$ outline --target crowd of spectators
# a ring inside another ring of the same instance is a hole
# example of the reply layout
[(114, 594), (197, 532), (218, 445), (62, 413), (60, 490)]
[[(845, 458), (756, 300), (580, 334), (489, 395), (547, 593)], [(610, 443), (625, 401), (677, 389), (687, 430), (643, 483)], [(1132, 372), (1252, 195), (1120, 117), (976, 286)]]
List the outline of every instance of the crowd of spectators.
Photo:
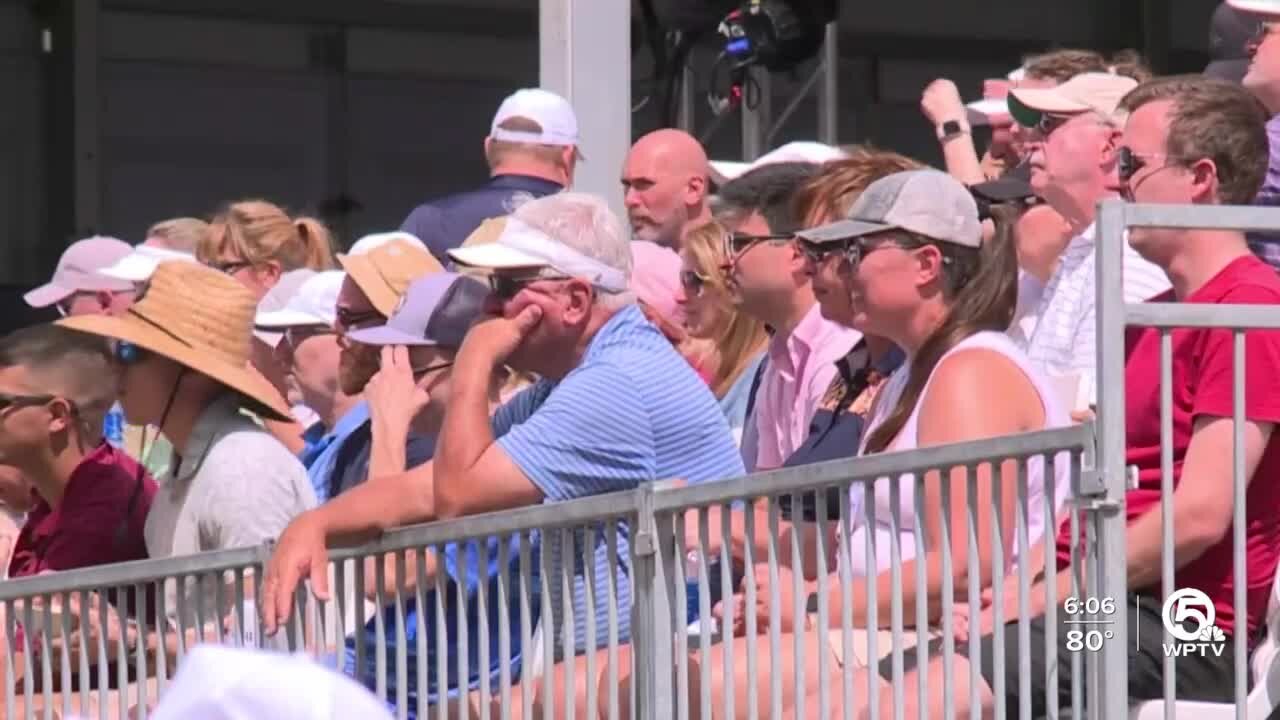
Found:
[[(1096, 382), (1096, 214), (1100, 201), (1211, 205), (1276, 204), (1280, 161), (1280, 13), (1243, 0), (1214, 16), (1214, 62), (1202, 76), (1152, 77), (1139, 56), (1064, 49), (1029, 58), (967, 105), (949, 79), (925, 87), (920, 109), (936, 129), (945, 169), (867, 145), (785, 144), (751, 163), (713, 162), (687, 132), (664, 128), (637, 139), (619, 172), (627, 218), (571, 186), (583, 154), (573, 107), (548, 90), (518, 89), (499, 106), (483, 144), (489, 182), (412, 208), (400, 229), (361, 237), (342, 253), (324, 224), (257, 198), (232, 202), (207, 217), (159, 221), (135, 247), (108, 236), (83, 239), (67, 248), (48, 282), (25, 296), (32, 307), (55, 307), (62, 318), (0, 338), (0, 552), (8, 577), (275, 543), (258, 592), (248, 591), (244, 608), (271, 637), (291, 618), (302, 582), (321, 601), (353, 589), (335, 584), (328, 550), (372, 539), (393, 528), (600, 495), (667, 479), (706, 484), (755, 472), (1085, 423), (1103, 391)], [(1043, 618), (1047, 584), (1070, 593), (1067, 466), (1036, 461), (943, 473), (916, 499), (916, 478), (904, 475), (820, 504), (846, 510), (847, 526), (819, 514), (816, 498), (786, 504), (776, 531), (801, 560), (771, 569), (746, 563), (767, 556), (758, 502), (712, 512), (711, 553), (731, 558), (732, 586), (754, 577), (757, 631), (784, 633), (782, 667), (804, 666), (805, 687), (784, 672), (784, 704), (815, 693), (848, 666), (873, 686), (894, 643), (931, 645), (929, 665), (906, 668), (908, 716), (970, 701), (969, 693), (943, 697), (943, 673), (977, 680), (986, 710), (997, 686), (1016, 696), (1016, 674), (998, 683), (994, 621), (1018, 616), (1017, 588), (994, 587), (996, 577), (1020, 566), (1031, 572), (1033, 714), (1050, 694), (1071, 702), (1065, 626), (1050, 634)], [(585, 717), (587, 687), (607, 699), (630, 687), (631, 529), (619, 521), (609, 530), (478, 539), (366, 561), (354, 632), (331, 647), (330, 665), (374, 690), (374, 667), (408, 657), (407, 688), (388, 675), (384, 701), (476, 706), (480, 681), (551, 666), (553, 683), (529, 682), (538, 706), (574, 704)], [(1268, 485), (1280, 470), (1280, 335), (1250, 331), (1244, 437), (1247, 578), (1232, 575), (1232, 407), (1232, 334), (1198, 328), (1173, 332), (1174, 583), (1206, 592), (1229, 644), (1258, 645), (1280, 553), (1280, 486)], [(1130, 699), (1162, 695), (1160, 332), (1134, 330), (1126, 340), (1126, 454), (1138, 477), (1126, 499)], [(1212, 230), (1141, 229), (1125, 235), (1123, 278), (1126, 302), (1280, 304), (1279, 253), (1271, 235)], [(32, 643), (19, 632), (10, 653), (72, 653), (83, 639), (103, 636), (180, 661), (179, 645), (225, 635), (233, 612), (201, 624), (193, 609), (224, 607), (217, 584), (171, 581), (149, 605), (158, 634), (98, 619), (102, 602), (139, 609), (138, 597), (107, 593), (57, 608), (75, 619), (71, 640)], [(692, 660), (690, 698), (767, 697), (770, 683), (741, 663), (726, 677), (723, 659), (748, 652), (747, 595), (713, 597), (725, 637)], [(895, 591), (906, 608), (925, 601), (928, 627), (907, 612), (907, 637), (858, 626), (849, 656), (840, 627), (817, 627), (812, 606), (796, 612), (793, 586), (862, 622), (874, 583), (882, 625)], [(965, 588), (973, 577), (985, 589), (982, 607), (957, 606), (961, 640), (981, 645), (982, 667), (970, 668), (963, 649), (948, 669), (936, 650), (944, 587)], [(1179, 659), (1176, 683), (1181, 698), (1230, 699), (1233, 653)], [(530, 548), (552, 575), (548, 606), (501, 605), (493, 599)], [(993, 550), (996, 516), (1012, 517), (1018, 478), (1029, 483), (1028, 547), (1006, 519), (1002, 569)], [(439, 656), (436, 635), (477, 637), (502, 623), (509, 639), (460, 658), (453, 639)], [(609, 604), (586, 599), (616, 597), (619, 652), (603, 652)], [(553, 654), (520, 644), (529, 623), (555, 637)], [(851, 546), (849, 568), (819, 562), (816, 547)], [(406, 631), (378, 649), (377, 626), (392, 627), (403, 610)], [(1057, 537), (1059, 574), (1049, 574), (1042, 537)], [(1007, 658), (1020, 656), (1015, 626), (1002, 633)], [(1246, 617), (1232, 611), (1236, 584), (1246, 584)], [(829, 599), (817, 598), (820, 565), (831, 571)], [(976, 125), (990, 126), (990, 144), (976, 146)], [(377, 607), (399, 591), (406, 607)], [(915, 548), (917, 527), (935, 542)], [(838, 573), (854, 578), (847, 599)], [(971, 559), (969, 522), (980, 541)]]

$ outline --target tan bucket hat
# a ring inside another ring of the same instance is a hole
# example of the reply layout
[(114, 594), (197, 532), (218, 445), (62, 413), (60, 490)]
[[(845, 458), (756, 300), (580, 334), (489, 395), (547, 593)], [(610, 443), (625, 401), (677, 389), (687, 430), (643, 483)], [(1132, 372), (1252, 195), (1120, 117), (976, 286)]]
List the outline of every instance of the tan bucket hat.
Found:
[(375, 309), (385, 317), (391, 316), (411, 283), (422, 276), (444, 270), (442, 264), (424, 248), (401, 239), (395, 239), (362, 254), (338, 255), (339, 263), (359, 288), (368, 298)]
[(229, 275), (200, 264), (178, 261), (169, 261), (160, 264), (132, 307), (119, 317), (93, 315), (63, 318), (58, 324), (75, 330), (131, 343), (181, 364), (222, 384), (242, 396), (246, 408), (265, 418), (287, 421), (292, 419), (289, 409), (277, 391), (250, 368), (250, 348), (257, 303), (251, 292)]

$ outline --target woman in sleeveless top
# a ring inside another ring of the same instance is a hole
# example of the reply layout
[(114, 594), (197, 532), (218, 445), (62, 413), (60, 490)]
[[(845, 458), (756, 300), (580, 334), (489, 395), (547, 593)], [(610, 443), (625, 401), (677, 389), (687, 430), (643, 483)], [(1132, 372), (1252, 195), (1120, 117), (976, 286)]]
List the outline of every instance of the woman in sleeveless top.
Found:
[[(1070, 422), (1050, 385), (1030, 369), (1025, 358), (1005, 336), (1016, 302), (1016, 259), (1009, 224), (999, 217), (996, 237), (984, 244), (974, 201), (965, 187), (937, 170), (915, 170), (887, 176), (868, 187), (845, 220), (800, 233), (801, 242), (838, 244), (849, 260), (855, 328), (889, 340), (906, 352), (907, 360), (885, 383), (870, 413), (861, 451), (875, 453), (978, 440), (1051, 428)], [(969, 566), (969, 484), (963, 468), (945, 477), (930, 472), (920, 483), (913, 475), (897, 478), (899, 522), (891, 525), (889, 479), (881, 479), (868, 499), (863, 483), (853, 485), (854, 531), (837, 542), (848, 542), (852, 577), (853, 657), (845, 657), (840, 621), (844, 599), (837, 571), (827, 578), (828, 627), (816, 627), (817, 617), (810, 615), (798, 648), (793, 623), (797, 603), (817, 605), (817, 579), (804, 579), (804, 595), (796, 596), (790, 569), (777, 568), (781, 607), (771, 609), (768, 567), (755, 568), (758, 632), (782, 632), (780, 657), (770, 657), (766, 638), (736, 640), (735, 655), (745, 659), (748, 642), (754, 642), (760, 676), (751, 679), (736, 671), (736, 687), (727, 688), (722, 667), (711, 665), (713, 717), (721, 717), (726, 692), (733, 692), (737, 717), (745, 717), (747, 693), (756, 693), (759, 708), (771, 703), (769, 674), (781, 674), (783, 707), (795, 707), (801, 693), (814, 699), (805, 706), (815, 709), (819, 683), (825, 681), (833, 708), (839, 709), (844, 663), (860, 669), (878, 662), (894, 645), (889, 629), (893, 591), (889, 557), (891, 532), (899, 532), (903, 647), (915, 644), (916, 599), (923, 593), (931, 626), (941, 617), (944, 582), (941, 565), (942, 541), (951, 546), (952, 584), (958, 602), (965, 599), (971, 574), (982, 588), (990, 587), (995, 576), (991, 538), (995, 487), (989, 465), (976, 472), (978, 567)], [(1017, 465), (1011, 461), (1000, 468), (1000, 505), (1006, 573), (1020, 557), (1031, 563), (1031, 553), (1014, 542)], [(1027, 467), (1029, 534), (1033, 542), (1053, 521), (1044, 517), (1045, 464), (1032, 463)], [(877, 583), (877, 653), (870, 655), (866, 624), (870, 583)], [(882, 683), (862, 671), (855, 677), (854, 697), (858, 703)], [(950, 537), (943, 539), (942, 482), (949, 483)], [(690, 671), (690, 707), (698, 705), (700, 672)], [(1059, 505), (1069, 486), (1064, 475), (1052, 483), (1052, 496)], [(921, 556), (913, 545), (917, 524), (931, 541)], [(875, 568), (868, 567), (865, 547), (873, 534), (876, 542)], [(795, 687), (796, 665), (804, 666), (805, 687)], [(917, 514), (914, 490), (923, 490), (923, 516)], [(734, 622), (740, 626), (745, 610), (739, 595)], [(918, 562), (925, 563), (925, 584), (916, 585)], [(875, 524), (866, 523), (868, 501), (875, 505)], [(781, 627), (768, 629), (771, 611), (781, 619)], [(826, 679), (820, 677), (823, 653), (828, 655)]]

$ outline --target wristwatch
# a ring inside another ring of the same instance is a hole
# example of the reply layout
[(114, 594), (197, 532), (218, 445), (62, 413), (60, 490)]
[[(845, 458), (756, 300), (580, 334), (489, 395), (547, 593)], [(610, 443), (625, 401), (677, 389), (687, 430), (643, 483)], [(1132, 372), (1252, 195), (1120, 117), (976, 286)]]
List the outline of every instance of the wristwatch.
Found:
[(957, 136), (967, 134), (971, 131), (966, 123), (955, 120), (948, 120), (941, 124), (937, 129), (937, 136), (939, 140), (944, 142)]

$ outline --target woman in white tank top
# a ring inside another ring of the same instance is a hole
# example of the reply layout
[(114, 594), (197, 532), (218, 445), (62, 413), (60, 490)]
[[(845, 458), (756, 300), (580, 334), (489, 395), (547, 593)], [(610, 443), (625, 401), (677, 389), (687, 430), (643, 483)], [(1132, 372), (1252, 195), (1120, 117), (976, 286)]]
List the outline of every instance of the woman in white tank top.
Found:
[[(850, 260), (856, 329), (890, 339), (907, 353), (907, 362), (886, 382), (869, 417), (861, 452), (877, 453), (992, 438), (1066, 425), (1070, 420), (1050, 384), (1031, 370), (1025, 357), (1005, 335), (1016, 305), (1017, 266), (1009, 219), (1002, 217), (994, 239), (984, 244), (975, 203), (964, 185), (933, 169), (892, 174), (869, 186), (844, 220), (799, 234), (808, 243), (839, 243)], [(876, 658), (868, 653), (869, 632), (857, 628), (866, 622), (869, 582), (877, 583), (877, 618), (886, 629), (892, 613), (890, 480), (876, 483), (874, 523), (857, 522), (851, 535), (838, 541), (850, 543), (855, 657), (844, 658), (840, 622), (843, 599), (838, 573), (827, 579), (830, 628), (812, 628), (804, 634), (803, 657), (795, 655), (795, 637), (785, 635), (780, 642), (784, 707), (794, 707), (800, 693), (817, 697), (823, 653), (834, 654), (836, 662), (827, 662), (827, 687), (839, 688), (842, 664), (871, 665), (890, 650), (893, 640), (888, 631), (879, 636)], [(920, 524), (926, 537), (941, 538), (941, 477), (925, 477), (924, 518), (915, 513), (915, 477), (898, 478), (901, 602), (906, 647), (912, 645), (917, 594), (926, 594), (931, 626), (941, 615), (943, 583), (938, 539), (923, 557), (917, 556), (914, 533)], [(953, 586), (962, 601), (969, 579), (967, 483), (962, 470), (949, 478)], [(979, 583), (986, 589), (993, 580), (991, 531), (993, 483), (988, 466), (977, 471)], [(1030, 553), (1014, 541), (1017, 468), (1006, 462), (1000, 482), (1006, 570)], [(1054, 521), (1044, 516), (1044, 464), (1028, 465), (1029, 536), (1034, 543)], [(780, 568), (783, 632), (791, 634), (792, 575)], [(734, 693), (756, 692), (763, 708), (770, 700), (769, 678), (758, 678), (755, 687), (736, 687)], [(864, 516), (865, 487), (858, 483), (851, 494), (852, 517)], [(756, 592), (758, 617), (768, 621), (768, 582)], [(1060, 506), (1070, 484), (1064, 475), (1056, 479), (1055, 506)], [(877, 548), (876, 568), (867, 567), (865, 547), (874, 534)], [(804, 663), (805, 688), (794, 688), (794, 664)], [(916, 585), (916, 562), (926, 562), (926, 585)], [(855, 698), (865, 698), (868, 678), (855, 679)], [(807, 581), (806, 594), (816, 590), (816, 582)], [(713, 693), (712, 708), (723, 706)], [(829, 696), (838, 706), (840, 692)]]

